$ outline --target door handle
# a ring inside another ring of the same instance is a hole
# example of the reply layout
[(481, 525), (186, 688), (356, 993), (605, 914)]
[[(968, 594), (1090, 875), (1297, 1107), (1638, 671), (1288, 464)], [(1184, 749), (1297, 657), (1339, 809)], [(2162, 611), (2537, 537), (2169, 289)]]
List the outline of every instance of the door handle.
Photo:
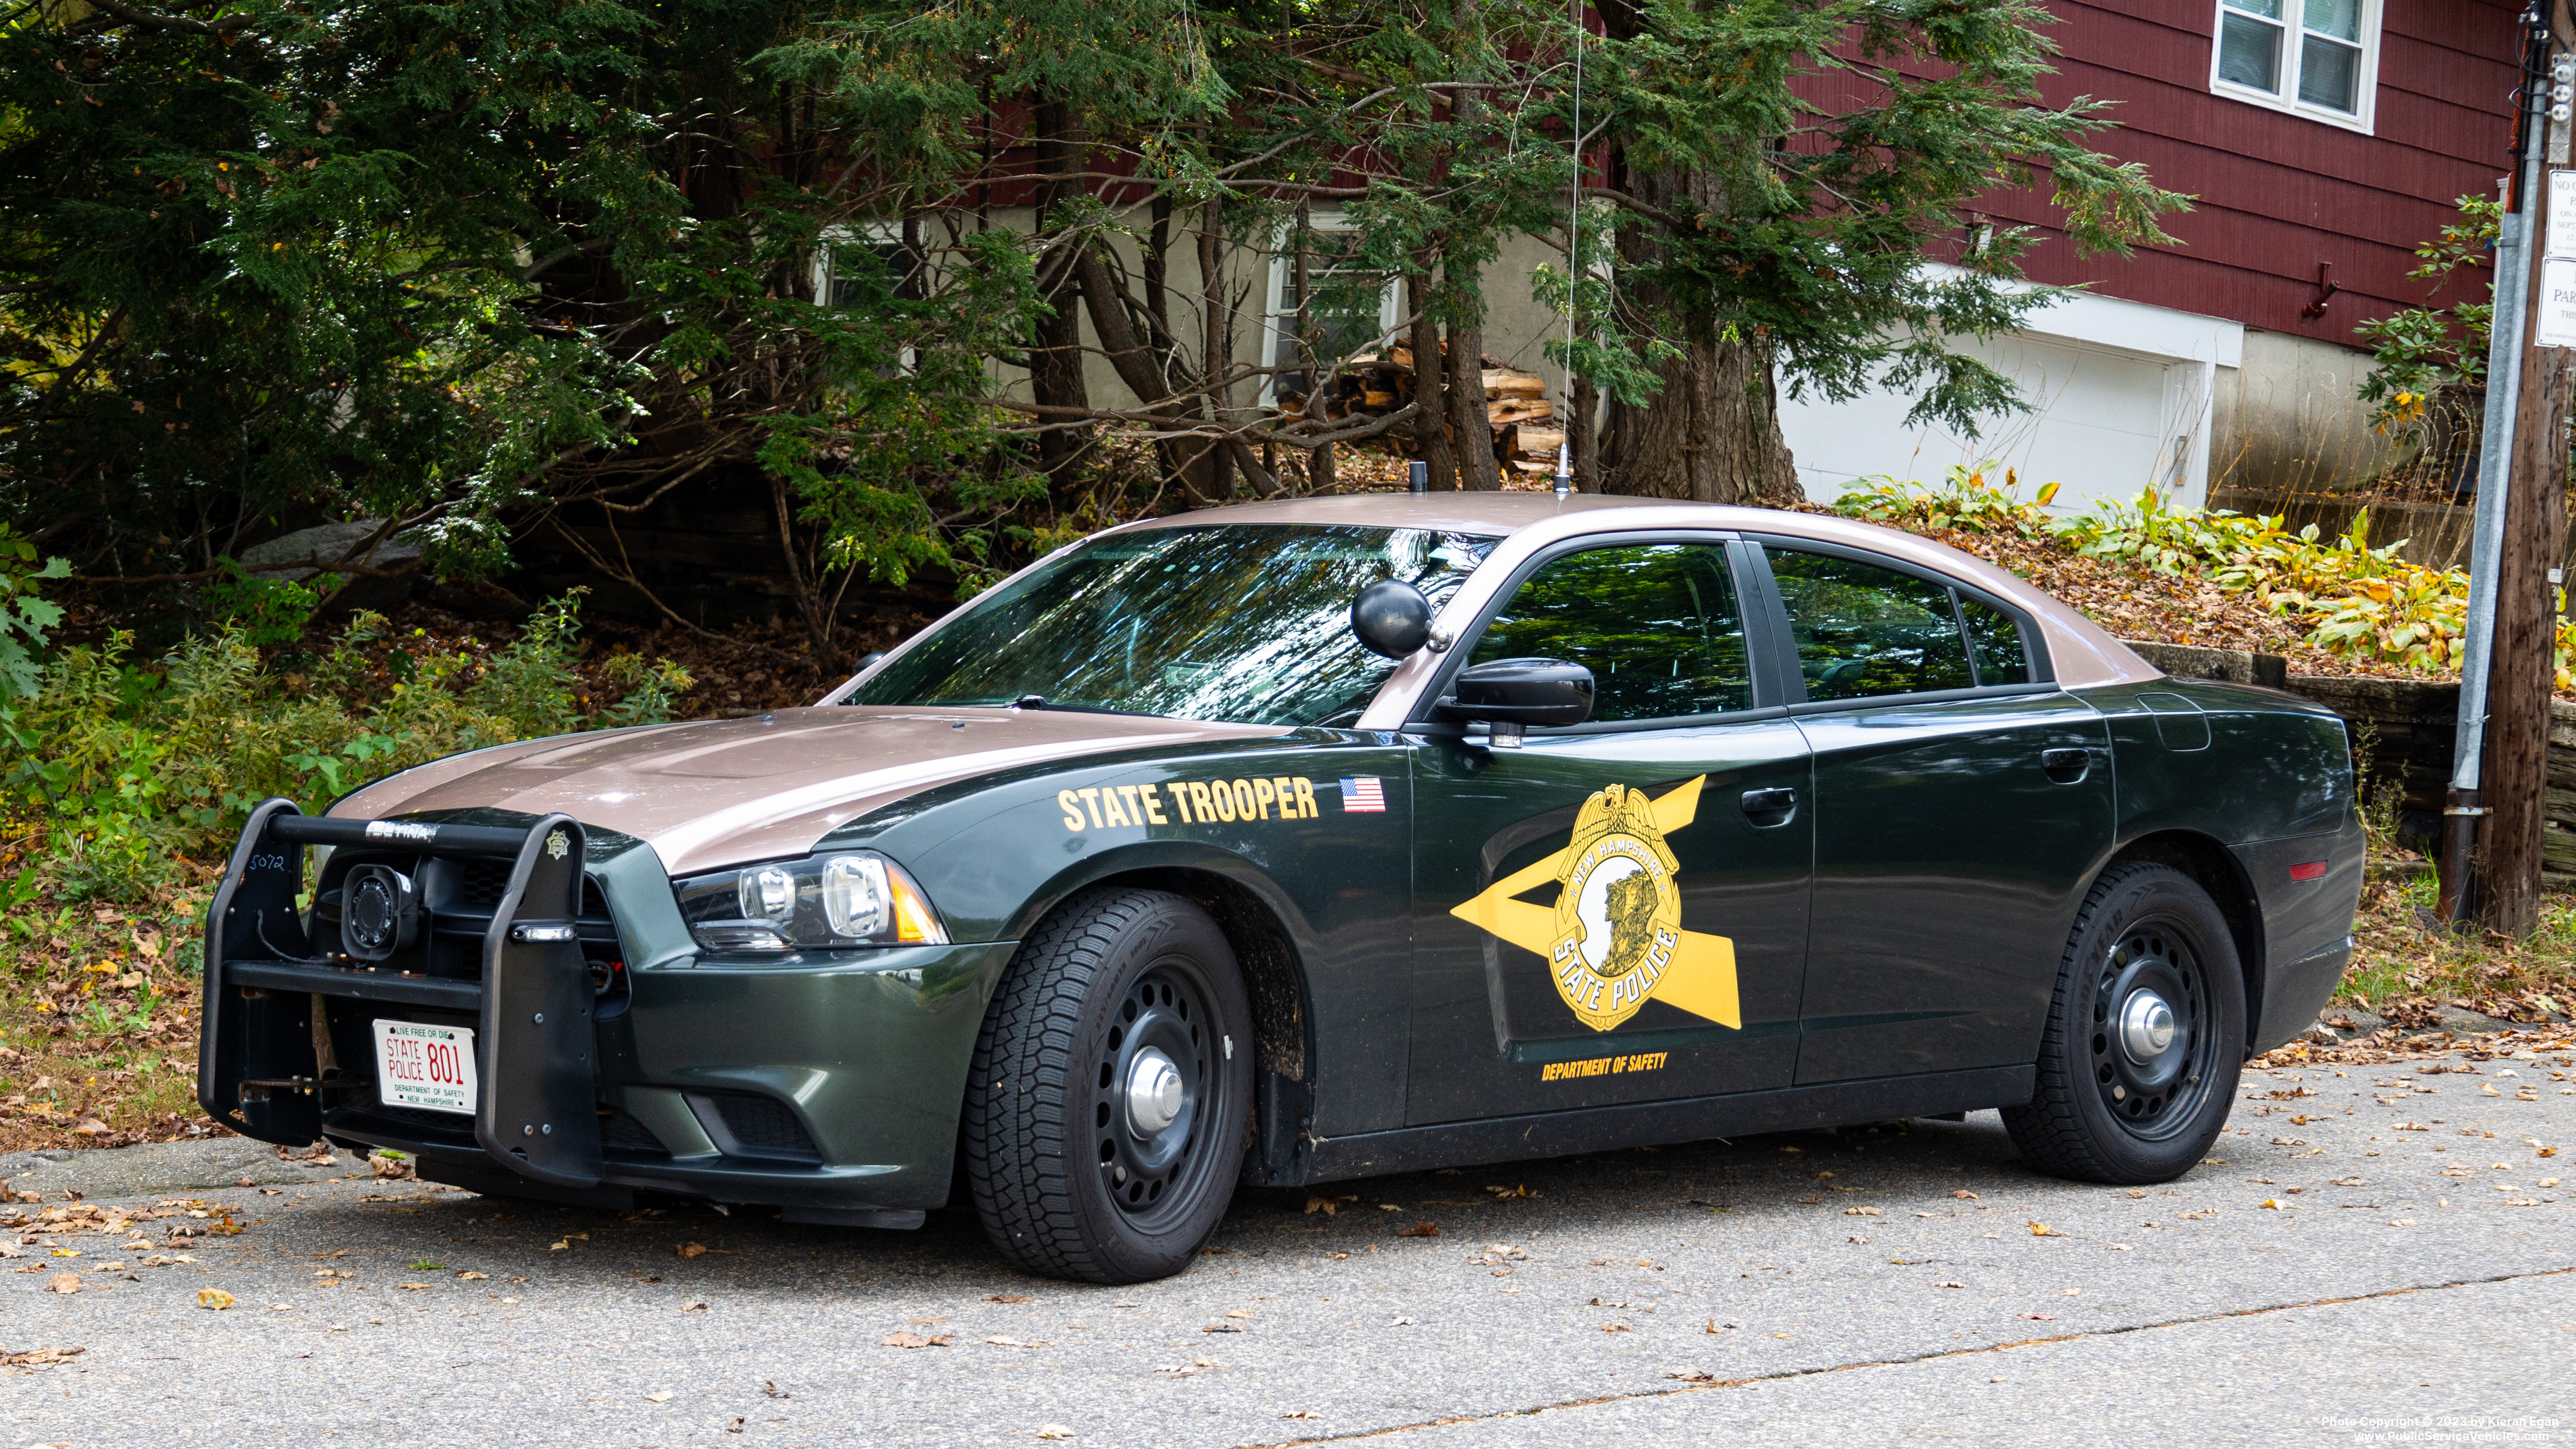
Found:
[[(1797, 794), (1793, 788), (1774, 787), (1746, 791), (1741, 798), (1741, 808), (1750, 817), (1756, 817), (1756, 824), (1773, 825), (1784, 823), (1796, 806)], [(1759, 819), (1764, 816), (1778, 817), (1771, 819)]]
[(2088, 773), (2091, 756), (2089, 749), (2077, 747), (2045, 748), (2039, 755), (2041, 767), (2052, 779), (2060, 783), (2077, 783)]

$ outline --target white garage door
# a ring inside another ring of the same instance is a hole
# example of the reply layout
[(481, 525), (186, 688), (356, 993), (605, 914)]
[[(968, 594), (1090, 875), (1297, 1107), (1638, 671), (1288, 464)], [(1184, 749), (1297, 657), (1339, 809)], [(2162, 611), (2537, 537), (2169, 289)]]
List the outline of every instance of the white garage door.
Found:
[(1828, 504), (1859, 477), (1880, 475), (1937, 482), (1949, 466), (1991, 463), (2017, 471), (2024, 499), (2052, 480), (2062, 485), (2051, 510), (2061, 514), (2082, 512), (2096, 499), (2132, 500), (2151, 483), (2191, 505), (2203, 501), (2205, 457), (2195, 457), (2194, 434), (2206, 428), (2205, 363), (2154, 359), (2023, 335), (1963, 346), (2014, 379), (2031, 407), (2028, 412), (1987, 421), (1977, 439), (1939, 428), (1909, 428), (1904, 421), (1912, 400), (1893, 393), (1873, 393), (1842, 404), (1782, 398), (1781, 423), (1808, 497)]

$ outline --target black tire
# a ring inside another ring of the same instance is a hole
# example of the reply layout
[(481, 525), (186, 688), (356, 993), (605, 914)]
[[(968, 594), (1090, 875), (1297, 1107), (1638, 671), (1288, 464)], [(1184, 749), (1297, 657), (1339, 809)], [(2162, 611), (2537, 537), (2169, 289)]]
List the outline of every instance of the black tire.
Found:
[[(2042, 1171), (2069, 1179), (2124, 1185), (2169, 1182), (2198, 1164), (2230, 1114), (2246, 1042), (2243, 968), (2225, 919), (2206, 891), (2179, 870), (2136, 862), (2108, 870), (2085, 897), (2062, 962), (2037, 1065), (2036, 1092), (2029, 1105), (2004, 1109), (2001, 1116), (2020, 1155)], [(2165, 1036), (2157, 1032), (2157, 1006), (2164, 1007)]]
[[(1048, 916), (1021, 945), (987, 1014), (976, 1047), (965, 1106), (963, 1144), (973, 1204), (994, 1246), (1015, 1265), (1033, 1274), (1112, 1285), (1159, 1279), (1182, 1271), (1223, 1218), (1241, 1170), (1252, 1091), (1253, 1042), (1248, 998), (1229, 944), (1207, 912), (1181, 897), (1158, 891), (1109, 887), (1077, 895)], [(1179, 1083), (1176, 1093), (1144, 1090), (1165, 1079)]]

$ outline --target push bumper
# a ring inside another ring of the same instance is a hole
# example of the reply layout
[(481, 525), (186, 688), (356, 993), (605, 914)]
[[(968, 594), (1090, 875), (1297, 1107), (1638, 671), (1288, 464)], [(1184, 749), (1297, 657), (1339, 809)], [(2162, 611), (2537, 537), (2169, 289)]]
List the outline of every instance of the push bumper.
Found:
[[(1013, 943), (898, 947), (804, 962), (709, 965), (686, 953), (634, 967), (618, 998), (593, 1000), (590, 971), (576, 951), (542, 963), (566, 999), (544, 1005), (520, 1000), (535, 969), (516, 961), (514, 930), (527, 913), (495, 911), (481, 980), (357, 970), (315, 952), (292, 905), (302, 843), (331, 843), (368, 822), (304, 819), (276, 801), (255, 816), (215, 901), (208, 939), (206, 1043), (199, 1094), (209, 1114), (251, 1137), (301, 1145), (320, 1135), (345, 1145), (397, 1149), (420, 1158), (422, 1175), (478, 1190), (617, 1206), (640, 1190), (786, 1208), (791, 1219), (900, 1226), (949, 1199), (959, 1107), (984, 1009)], [(385, 1106), (375, 1090), (371, 1023), (380, 1018), (474, 1027), (481, 1093), (475, 1117)], [(560, 1039), (533, 1039), (538, 1013), (577, 1026)], [(405, 843), (427, 856), (447, 847), (431, 841)], [(578, 840), (569, 888), (579, 899)]]

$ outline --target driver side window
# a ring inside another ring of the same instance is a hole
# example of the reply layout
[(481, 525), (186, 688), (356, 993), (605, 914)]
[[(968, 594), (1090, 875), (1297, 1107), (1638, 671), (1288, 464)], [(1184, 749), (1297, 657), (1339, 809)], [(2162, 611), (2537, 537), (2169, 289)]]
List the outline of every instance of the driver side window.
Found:
[(1586, 550), (1551, 561), (1523, 583), (1487, 628), (1468, 659), (1469, 667), (1495, 659), (1541, 657), (1583, 665), (1595, 675), (1596, 701), (1590, 719), (1607, 722), (1667, 719), (1747, 709), (1751, 704), (1750, 677), (1742, 616), (1723, 543), (1629, 545)]

